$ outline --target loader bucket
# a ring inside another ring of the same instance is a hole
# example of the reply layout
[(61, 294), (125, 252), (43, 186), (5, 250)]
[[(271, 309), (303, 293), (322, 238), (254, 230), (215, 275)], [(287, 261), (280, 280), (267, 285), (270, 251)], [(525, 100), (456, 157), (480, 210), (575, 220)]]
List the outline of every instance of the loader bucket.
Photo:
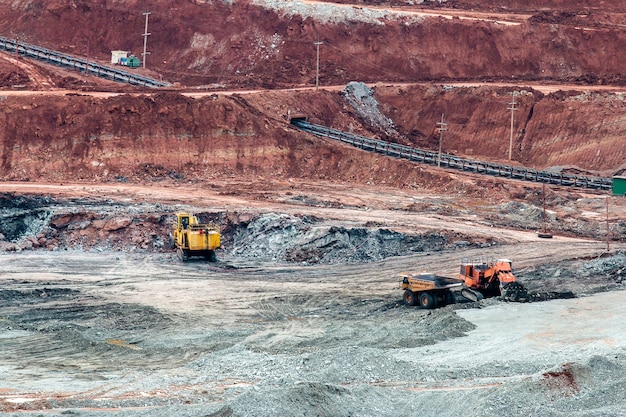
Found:
[(521, 283), (518, 282), (502, 283), (501, 286), (501, 294), (502, 298), (506, 301), (517, 302), (525, 302), (529, 301), (529, 296), (526, 289)]

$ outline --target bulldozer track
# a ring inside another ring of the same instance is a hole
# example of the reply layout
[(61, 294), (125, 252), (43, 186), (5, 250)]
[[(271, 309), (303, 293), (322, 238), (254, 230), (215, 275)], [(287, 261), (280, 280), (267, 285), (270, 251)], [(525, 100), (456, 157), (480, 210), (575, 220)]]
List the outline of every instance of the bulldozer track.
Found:
[(367, 151), (379, 153), (388, 156), (405, 159), (414, 162), (436, 165), (446, 168), (486, 175), (509, 178), (523, 181), (543, 183), (564, 186), (600, 190), (610, 190), (612, 186), (612, 178), (574, 175), (537, 170), (530, 168), (500, 164), (463, 158), (448, 154), (440, 154), (426, 150), (351, 134), (323, 126), (310, 123), (303, 118), (291, 118), (290, 123), (299, 129), (319, 136), (337, 140)]

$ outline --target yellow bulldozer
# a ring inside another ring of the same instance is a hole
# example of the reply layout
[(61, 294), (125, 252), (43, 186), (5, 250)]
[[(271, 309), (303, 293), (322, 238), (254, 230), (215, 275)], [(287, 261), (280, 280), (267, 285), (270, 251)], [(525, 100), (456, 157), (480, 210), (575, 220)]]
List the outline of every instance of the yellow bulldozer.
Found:
[(172, 246), (176, 249), (177, 256), (183, 262), (188, 261), (190, 257), (195, 256), (205, 257), (208, 261), (213, 262), (217, 261), (215, 250), (220, 248), (221, 242), (220, 228), (215, 223), (200, 224), (196, 216), (187, 212), (178, 212), (175, 216), (172, 233), (170, 236)]

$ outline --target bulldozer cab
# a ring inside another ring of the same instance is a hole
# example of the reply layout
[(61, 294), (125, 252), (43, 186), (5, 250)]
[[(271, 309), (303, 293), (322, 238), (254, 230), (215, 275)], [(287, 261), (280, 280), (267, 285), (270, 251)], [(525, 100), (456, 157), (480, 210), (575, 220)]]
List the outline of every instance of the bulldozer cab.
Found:
[(187, 229), (189, 225), (189, 216), (181, 216), (180, 219), (180, 228), (183, 229)]

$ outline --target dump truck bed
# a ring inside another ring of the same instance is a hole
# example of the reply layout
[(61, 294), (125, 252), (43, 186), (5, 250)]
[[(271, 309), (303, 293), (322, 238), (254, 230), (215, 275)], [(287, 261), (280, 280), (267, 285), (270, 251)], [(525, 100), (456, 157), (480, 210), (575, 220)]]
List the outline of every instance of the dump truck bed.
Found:
[(438, 275), (431, 273), (406, 273), (401, 275), (403, 279), (402, 284), (403, 289), (410, 289), (413, 291), (439, 290), (452, 289), (450, 288), (461, 287), (463, 284), (463, 280)]
[(401, 274), (402, 280), (401, 287), (404, 291), (403, 298), (403, 302), (408, 306), (419, 305), (423, 308), (429, 309), (446, 306), (455, 302), (455, 297), (450, 289), (463, 286), (463, 281), (458, 279), (438, 275), (431, 273), (405, 273)]

